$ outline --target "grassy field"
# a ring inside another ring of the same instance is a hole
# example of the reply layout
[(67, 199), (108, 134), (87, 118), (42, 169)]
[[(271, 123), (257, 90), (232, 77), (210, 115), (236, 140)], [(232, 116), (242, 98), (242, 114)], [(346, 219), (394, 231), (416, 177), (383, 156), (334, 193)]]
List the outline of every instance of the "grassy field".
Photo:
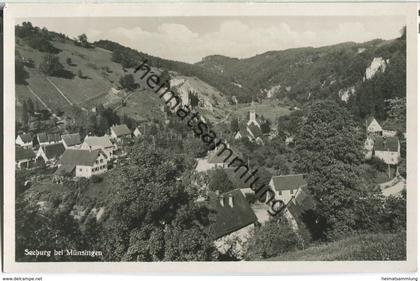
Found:
[[(279, 102), (275, 100), (265, 100), (261, 103), (254, 103), (255, 108), (257, 115), (263, 115), (265, 119), (269, 119), (273, 123), (275, 123), (278, 117), (290, 114), (292, 110), (289, 110), (289, 106), (285, 105), (279, 104)], [(249, 112), (252, 108), (251, 104), (240, 104), (238, 105), (230, 105), (228, 109), (233, 112), (233, 116), (239, 117), (241, 119), (248, 118)]]
[(339, 260), (343, 261), (360, 260), (406, 260), (406, 252), (405, 233), (398, 233), (396, 234), (369, 234), (353, 236), (342, 240), (310, 247), (304, 250), (286, 253), (277, 257), (267, 259), (270, 261), (330, 261)]

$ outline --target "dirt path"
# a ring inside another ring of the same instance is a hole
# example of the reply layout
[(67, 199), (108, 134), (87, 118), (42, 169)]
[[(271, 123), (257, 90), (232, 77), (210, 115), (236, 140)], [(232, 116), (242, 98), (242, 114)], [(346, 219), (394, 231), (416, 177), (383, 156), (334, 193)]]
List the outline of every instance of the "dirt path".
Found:
[(70, 100), (70, 99), (66, 97), (64, 93), (51, 81), (47, 76), (46, 79), (59, 93), (69, 104), (73, 106), (73, 104)]
[(31, 94), (35, 96), (38, 100), (48, 111), (52, 112), (52, 111), (46, 104), (32, 89), (28, 84), (27, 86), (26, 86), (31, 93)]

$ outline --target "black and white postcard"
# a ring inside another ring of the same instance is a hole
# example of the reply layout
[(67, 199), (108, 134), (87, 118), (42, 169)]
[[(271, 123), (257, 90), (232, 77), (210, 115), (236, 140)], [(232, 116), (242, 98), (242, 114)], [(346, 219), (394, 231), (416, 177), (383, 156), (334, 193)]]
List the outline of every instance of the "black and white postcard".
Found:
[(416, 271), (417, 245), (416, 241), (417, 187), (416, 38), (418, 30), (416, 4), (362, 4), (188, 3), (149, 4), (11, 4), (5, 6), (4, 87), (4, 264), (7, 272), (106, 272), (261, 273)]

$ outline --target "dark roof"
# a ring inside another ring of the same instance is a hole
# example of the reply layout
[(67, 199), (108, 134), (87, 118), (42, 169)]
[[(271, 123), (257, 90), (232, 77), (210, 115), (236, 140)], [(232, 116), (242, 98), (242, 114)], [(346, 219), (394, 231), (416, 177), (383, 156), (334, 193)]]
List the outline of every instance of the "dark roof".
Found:
[(15, 148), (15, 157), (16, 161), (20, 160), (31, 159), (35, 158), (35, 153), (30, 149), (25, 149), (21, 147), (17, 146)]
[(25, 143), (32, 142), (32, 138), (31, 134), (27, 133), (25, 134), (23, 134), (19, 135), (23, 142)]
[(70, 134), (62, 135), (63, 143), (64, 141), (67, 146), (72, 146), (77, 145), (83, 143), (81, 142), (81, 138), (79, 134), (80, 133), (73, 133), (75, 134)]
[(69, 174), (73, 173), (74, 169), (75, 169), (75, 165), (71, 164), (69, 165), (62, 165), (59, 167), (57, 169), (54, 173), (54, 175), (61, 176), (69, 175)]
[(309, 190), (305, 187), (304, 186), (296, 196), (295, 198), (296, 206), (297, 206), (303, 211), (305, 211), (316, 208), (315, 207), (315, 202)]
[(56, 142), (60, 141), (61, 138), (59, 134), (57, 133), (51, 134), (47, 134), (44, 132), (45, 133), (41, 133), (37, 134), (38, 141), (41, 143), (48, 142)]
[(306, 185), (307, 184), (304, 178), (304, 174), (297, 174), (295, 175), (287, 175), (273, 176), (272, 178), (274, 186), (275, 189), (279, 191), (284, 190), (297, 189)]
[(66, 149), (58, 163), (62, 165), (75, 165), (92, 166), (98, 157), (101, 152), (106, 158), (106, 155), (99, 149), (91, 151), (87, 150)]
[(368, 127), (375, 118), (372, 116), (371, 116), (367, 118), (367, 125)]
[(375, 137), (374, 140), (374, 148), (372, 148), (376, 151), (390, 151), (397, 152), (398, 150), (398, 145), (399, 141), (398, 137)]
[(120, 125), (116, 125), (111, 127), (111, 129), (115, 134), (116, 136), (121, 137), (119, 136), (131, 135), (131, 132), (127, 126), (128, 125), (122, 124)]
[(55, 143), (57, 144), (52, 144), (44, 146), (42, 149), (43, 149), (45, 154), (48, 159), (57, 158), (63, 154), (65, 150), (65, 148), (63, 144), (61, 143)]
[[(216, 220), (210, 227), (211, 234), (213, 239), (217, 239), (257, 222), (257, 218), (249, 204), (240, 190), (238, 189), (223, 194), (219, 196), (212, 192), (209, 195), (209, 200), (204, 202), (210, 210), (216, 211)], [(233, 208), (229, 204), (229, 196), (232, 196), (233, 200)], [(220, 200), (223, 200), (223, 207), (221, 204)]]
[(261, 129), (257, 126), (255, 124), (251, 123), (248, 127), (248, 128), (251, 132), (254, 138), (261, 137), (262, 135)]

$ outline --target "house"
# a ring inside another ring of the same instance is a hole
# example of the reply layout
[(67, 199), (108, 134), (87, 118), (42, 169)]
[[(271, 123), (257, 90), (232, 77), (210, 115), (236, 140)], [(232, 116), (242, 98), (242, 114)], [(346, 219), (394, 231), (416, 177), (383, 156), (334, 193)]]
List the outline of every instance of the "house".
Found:
[(247, 137), (248, 136), (248, 132), (247, 132), (246, 128), (240, 126), (240, 129), (239, 130), (235, 132), (234, 137), (234, 139), (240, 139), (244, 137)]
[(62, 140), (59, 134), (56, 133), (52, 134), (48, 134), (44, 132), (45, 133), (38, 133), (36, 138), (37, 138), (38, 143), (40, 146), (62, 142)]
[[(204, 158), (195, 159), (197, 160), (197, 165), (195, 169), (197, 172), (201, 172), (217, 168), (227, 168), (229, 164), (235, 156), (239, 157), (241, 155), (227, 143), (226, 150), (224, 146), (220, 146), (213, 151), (209, 151), (207, 156)], [(229, 150), (233, 151), (231, 156)]]
[(36, 159), (42, 159), (45, 163), (54, 165), (64, 152), (65, 150), (63, 143), (53, 143), (55, 144), (44, 145), (46, 146), (41, 146), (36, 155)]
[(80, 148), (80, 149), (93, 150), (102, 149), (105, 153), (108, 159), (109, 159), (113, 158), (114, 146), (110, 140), (109, 136), (106, 135), (101, 137), (95, 136), (86, 136), (84, 141)]
[(16, 166), (18, 169), (25, 168), (31, 168), (32, 164), (34, 163), (35, 157), (35, 153), (30, 149), (26, 149), (20, 146), (16, 146), (15, 149), (15, 162)]
[(369, 117), (366, 121), (366, 126), (367, 134), (373, 134), (382, 135), (382, 131), (383, 131), (382, 127), (380, 125), (374, 117)]
[(143, 137), (145, 132), (145, 128), (142, 129), (140, 126), (137, 126), (133, 132), (133, 135), (136, 137)]
[(107, 171), (107, 167), (108, 159), (106, 155), (101, 149), (89, 151), (91, 150), (71, 149), (67, 149), (64, 153), (61, 158), (58, 162), (59, 170), (63, 170), (70, 171), (75, 170), (75, 176), (89, 178), (94, 175), (98, 175), (103, 173)]
[(111, 138), (119, 141), (126, 138), (131, 138), (131, 132), (129, 128), (124, 124), (120, 124), (122, 125), (115, 125), (111, 126), (110, 130), (111, 134)]
[(28, 134), (24, 133), (26, 134), (19, 134), (14, 142), (18, 145), (23, 148), (28, 149), (32, 149), (33, 145), (33, 139), (31, 135), (32, 134)]
[(270, 181), (269, 185), (275, 193), (276, 199), (281, 200), (286, 204), (297, 195), (300, 189), (304, 188), (307, 184), (303, 174), (295, 174), (291, 175), (287, 175), (273, 176)]
[(249, 237), (249, 233), (254, 227), (254, 226), (258, 221), (256, 216), (242, 192), (238, 188), (220, 195), (213, 192), (209, 192), (207, 200), (200, 203), (205, 205), (210, 211), (215, 213), (215, 221), (210, 226), (210, 234), (217, 249), (222, 253), (226, 253), (230, 247), (230, 243), (226, 243), (233, 238), (238, 239), (242, 242), (246, 241)]
[(67, 149), (79, 149), (82, 142), (79, 133), (74, 133), (72, 134), (66, 134), (61, 136), (63, 145)]
[(375, 137), (374, 139), (373, 152), (373, 156), (377, 157), (383, 161), (387, 164), (394, 165), (398, 164), (400, 160), (400, 143), (398, 138), (396, 137)]

